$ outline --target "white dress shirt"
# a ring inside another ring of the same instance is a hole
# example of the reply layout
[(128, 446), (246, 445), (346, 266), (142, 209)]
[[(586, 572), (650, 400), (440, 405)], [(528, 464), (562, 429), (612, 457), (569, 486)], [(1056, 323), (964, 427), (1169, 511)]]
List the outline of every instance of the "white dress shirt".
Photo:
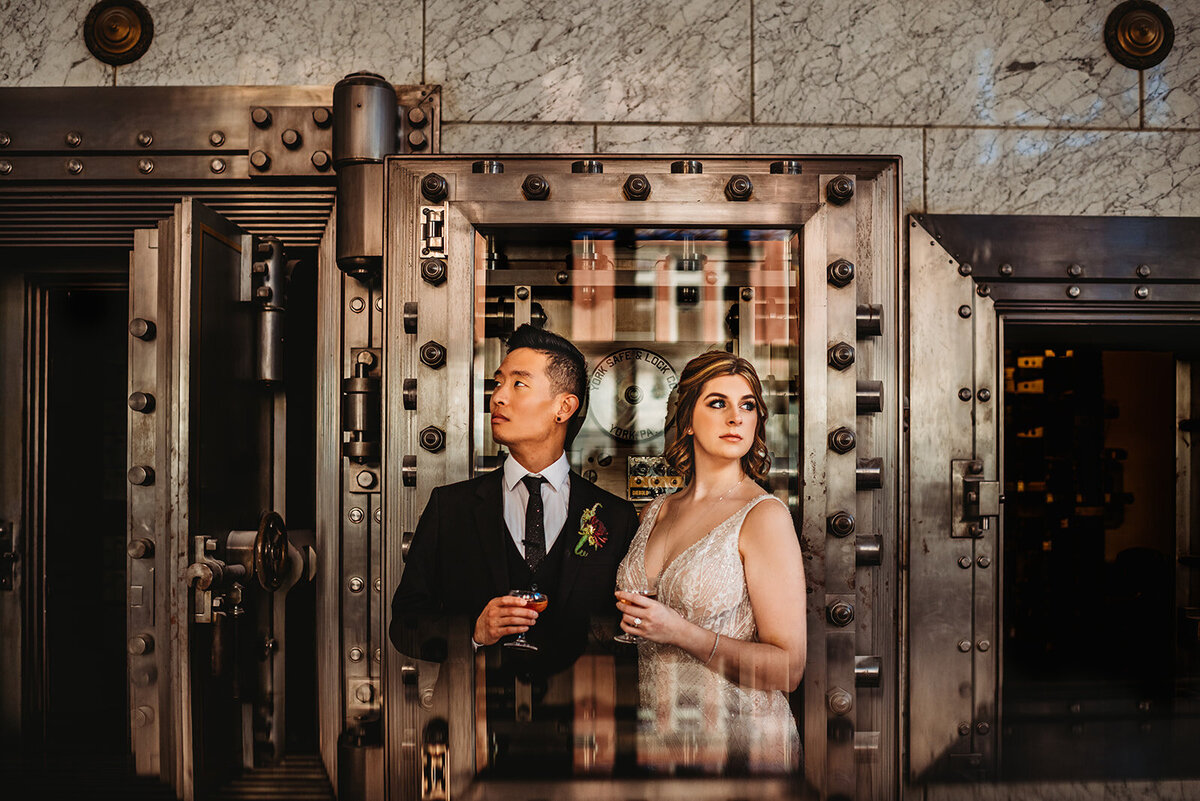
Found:
[(567, 518), (570, 489), (570, 469), (565, 452), (553, 464), (537, 474), (525, 469), (510, 453), (503, 465), (503, 518), (519, 553), (524, 557), (525, 517), (529, 494), (522, 480), (527, 475), (541, 476), (546, 481), (540, 485), (542, 495), (546, 553), (550, 552)]

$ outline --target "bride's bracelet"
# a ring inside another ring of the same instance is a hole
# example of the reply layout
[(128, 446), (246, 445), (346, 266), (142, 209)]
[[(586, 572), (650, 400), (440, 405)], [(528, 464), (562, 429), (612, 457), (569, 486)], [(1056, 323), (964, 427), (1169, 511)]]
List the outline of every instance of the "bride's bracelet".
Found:
[(720, 638), (720, 634), (716, 633), (713, 645), (709, 655), (703, 664), (708, 665), (711, 661), (715, 654), (719, 643)]

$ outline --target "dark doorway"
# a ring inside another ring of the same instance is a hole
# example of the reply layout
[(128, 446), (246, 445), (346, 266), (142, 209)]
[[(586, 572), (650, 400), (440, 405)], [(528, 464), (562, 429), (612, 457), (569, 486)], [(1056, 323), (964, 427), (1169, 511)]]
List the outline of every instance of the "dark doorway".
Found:
[(1159, 342), (1133, 341), (1110, 332), (1110, 342), (1047, 328), (1010, 329), (1005, 354), (1004, 476), (1005, 480), (1002, 735), (1002, 773), (1007, 779), (1141, 779), (1196, 775), (1195, 744), (1200, 733), (1200, 719), (1179, 670), (1181, 650), (1190, 646), (1177, 638), (1176, 578), (1177, 548), (1176, 514), (1177, 362), (1182, 355)]

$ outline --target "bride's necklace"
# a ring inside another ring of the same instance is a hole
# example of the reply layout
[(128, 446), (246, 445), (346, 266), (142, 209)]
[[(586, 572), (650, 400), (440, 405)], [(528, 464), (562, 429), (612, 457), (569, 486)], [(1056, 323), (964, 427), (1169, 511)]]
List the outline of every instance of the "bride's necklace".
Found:
[[(667, 564), (666, 557), (670, 552), (670, 548), (671, 536), (674, 530), (674, 517), (667, 521), (668, 526), (664, 535), (663, 565), (659, 571), (660, 577), (663, 569)], [(711, 503), (714, 507), (721, 502), (746, 479), (746, 474), (743, 474), (741, 478), (731, 486), (714, 501)]]

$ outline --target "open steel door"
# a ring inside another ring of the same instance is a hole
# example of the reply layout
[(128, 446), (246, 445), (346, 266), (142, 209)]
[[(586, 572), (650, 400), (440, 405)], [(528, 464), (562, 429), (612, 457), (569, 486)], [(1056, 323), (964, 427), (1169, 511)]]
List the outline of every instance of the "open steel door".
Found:
[(960, 264), (915, 218), (909, 220), (910, 300), (909, 440), (911, 444), (908, 633), (909, 779), (934, 778), (980, 779), (994, 776), (997, 762), (999, 631), (997, 596), (1000, 495), (999, 418), (995, 407), (1002, 399), (998, 368), (998, 317), (986, 288), (972, 280), (970, 265)]
[(258, 240), (191, 198), (185, 198), (156, 230), (138, 231), (130, 264), (128, 636), (132, 749), (139, 774), (160, 776), (183, 800), (200, 797), (271, 748), (278, 692), (272, 693), (277, 649), (270, 635), (273, 620), (283, 629), (272, 593), (292, 585), (303, 571), (296, 547), (290, 547), (282, 517), (282, 400), (277, 391), (278, 315), (285, 275), (280, 244), (271, 238)]

